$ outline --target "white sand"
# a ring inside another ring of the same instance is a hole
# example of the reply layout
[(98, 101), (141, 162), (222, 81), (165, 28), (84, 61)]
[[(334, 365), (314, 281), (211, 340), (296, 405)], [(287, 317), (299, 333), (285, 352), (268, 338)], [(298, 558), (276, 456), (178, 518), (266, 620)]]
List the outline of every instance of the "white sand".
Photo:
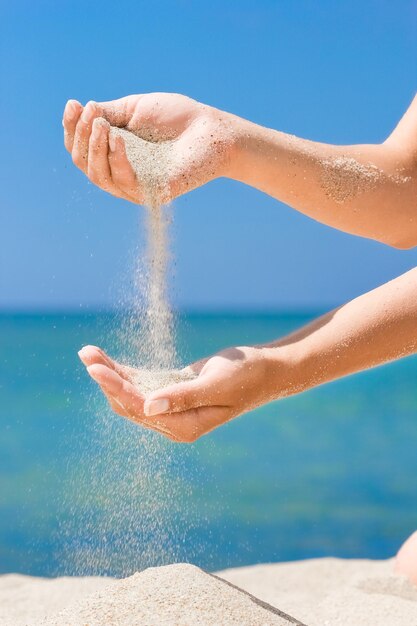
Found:
[(64, 577), (53, 579), (39, 578), (15, 574), (0, 575), (0, 626), (32, 626), (47, 615), (60, 611), (72, 601), (76, 599), (80, 600), (101, 588), (107, 587), (110, 579), (103, 577)]
[(169, 228), (171, 220), (170, 211), (164, 205), (170, 200), (169, 181), (172, 176), (173, 161), (172, 154), (172, 141), (148, 141), (123, 128), (110, 127), (110, 134), (115, 138), (119, 137), (123, 139), (127, 156), (136, 176), (137, 189), (146, 207), (146, 254), (138, 250), (137, 266), (134, 271), (134, 280), (136, 288), (136, 294), (133, 302), (134, 314), (133, 326), (126, 329), (124, 338), (127, 345), (133, 341), (129, 335), (134, 336), (130, 360), (144, 368), (152, 370), (160, 370), (175, 369), (177, 363), (174, 334), (174, 318), (168, 296), (168, 284), (171, 255), (170, 250), (170, 235)]
[(222, 571), (221, 576), (267, 602), (296, 617), (310, 626), (417, 626), (417, 589), (406, 579), (393, 573), (393, 561), (346, 560), (327, 558), (280, 564), (268, 564)]
[(342, 203), (347, 200), (351, 200), (358, 195), (375, 189), (378, 183), (385, 177), (392, 183), (400, 185), (410, 182), (410, 177), (406, 176), (399, 172), (395, 174), (388, 175), (372, 163), (364, 164), (353, 158), (342, 156), (337, 156), (332, 158), (326, 159), (321, 161), (322, 170), (321, 183), (326, 195), (338, 203)]
[[(0, 576), (0, 626), (34, 626), (38, 624), (68, 626), (104, 626), (116, 624), (123, 626), (138, 624), (142, 626), (165, 624), (180, 626), (199, 624), (229, 625), (286, 624), (284, 619), (260, 607), (237, 591), (217, 584), (215, 579), (192, 567), (182, 565), (151, 569), (122, 581), (110, 581), (104, 578), (64, 578), (49, 580), (16, 575)], [(383, 561), (318, 559), (291, 563), (269, 564), (226, 570), (217, 575), (310, 626), (417, 626), (417, 589), (401, 576), (394, 575), (391, 560)]]
[(170, 385), (192, 380), (197, 376), (189, 369), (177, 370), (137, 370), (136, 375), (132, 376), (132, 381), (143, 395), (146, 396), (154, 391), (170, 386)]
[(222, 624), (241, 626), (287, 626), (290, 622), (276, 613), (272, 607), (267, 608), (243, 592), (189, 564), (179, 564), (156, 568), (150, 568), (129, 578), (113, 582), (105, 589), (85, 598), (44, 621), (45, 626), (103, 626), (149, 626), (153, 625), (170, 626), (218, 626)]
[(124, 142), (127, 157), (136, 175), (137, 183), (146, 206), (152, 208), (160, 206), (169, 202), (170, 194), (168, 182), (174, 175), (175, 169), (175, 162), (173, 156), (173, 142), (164, 140), (156, 142), (145, 140), (132, 132), (122, 128), (110, 127), (110, 134), (114, 137), (121, 137)]

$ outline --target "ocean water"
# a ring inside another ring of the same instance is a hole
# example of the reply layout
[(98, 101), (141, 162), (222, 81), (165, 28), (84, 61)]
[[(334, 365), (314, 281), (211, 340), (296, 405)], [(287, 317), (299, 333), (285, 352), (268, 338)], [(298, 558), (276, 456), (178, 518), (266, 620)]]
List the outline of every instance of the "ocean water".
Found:
[[(324, 556), (383, 558), (393, 555), (407, 535), (417, 528), (417, 359), (413, 357), (263, 407), (230, 423), (190, 446), (166, 443), (173, 462), (165, 470), (176, 474), (175, 506), (165, 502), (164, 516), (176, 536), (175, 558), (165, 549), (162, 561), (187, 560), (211, 570), (246, 564)], [(103, 523), (110, 494), (129, 496), (122, 483), (125, 464), (123, 441), (131, 441), (126, 456), (126, 469), (135, 455), (149, 455), (150, 447), (141, 445), (142, 430), (109, 413), (98, 392), (77, 358), (77, 349), (88, 343), (95, 343), (114, 353), (113, 331), (119, 321), (112, 315), (2, 315), (0, 322), (0, 571), (45, 575), (88, 573), (124, 575), (144, 566), (141, 541), (159, 544), (161, 539), (143, 534), (132, 543), (136, 528), (125, 527), (123, 514), (106, 520), (106, 559), (84, 559), (82, 568), (76, 565), (83, 547), (94, 552), (101, 533), (93, 525)], [(198, 315), (185, 316), (179, 320), (178, 341), (185, 359), (195, 359), (227, 346), (260, 342), (277, 337), (307, 322), (310, 315)], [(118, 455), (117, 473), (92, 483), (92, 471), (103, 463), (102, 448), (97, 443), (101, 411), (107, 415), (106, 450)], [(154, 502), (158, 500), (162, 469), (159, 462)], [(153, 489), (149, 479), (143, 489)], [(136, 503), (128, 503), (130, 514)], [(152, 459), (145, 466), (152, 469)], [(152, 554), (145, 563), (152, 564)]]

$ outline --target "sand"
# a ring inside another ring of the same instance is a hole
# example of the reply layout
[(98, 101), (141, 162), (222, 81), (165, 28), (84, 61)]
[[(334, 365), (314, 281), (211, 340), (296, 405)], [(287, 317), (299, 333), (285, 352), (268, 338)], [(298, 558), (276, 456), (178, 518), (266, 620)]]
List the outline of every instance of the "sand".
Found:
[(363, 165), (354, 158), (340, 157), (321, 161), (322, 169), (322, 184), (327, 196), (340, 203), (351, 199), (360, 193), (368, 192), (375, 187), (383, 175), (383, 172), (373, 164)]
[(169, 302), (167, 285), (169, 276), (170, 252), (170, 211), (164, 206), (170, 198), (169, 181), (173, 176), (176, 167), (172, 149), (173, 140), (146, 140), (123, 128), (110, 127), (110, 132), (113, 137), (121, 137), (124, 142), (127, 157), (135, 173), (139, 188), (143, 194), (146, 213), (146, 251), (144, 256), (139, 252), (133, 322), (126, 331), (127, 343), (132, 342), (132, 336), (136, 336), (128, 358), (139, 366), (138, 375), (132, 377), (132, 381), (145, 397), (152, 392), (173, 384), (193, 379), (195, 375), (189, 370), (176, 369), (179, 360), (176, 353), (174, 323), (174, 315)]
[(223, 578), (241, 587), (263, 600), (277, 606), (311, 626), (417, 626), (417, 589), (406, 579), (393, 573), (393, 561), (346, 560), (327, 558), (290, 563), (257, 565), (250, 567), (227, 570), (220, 573)]
[(64, 577), (52, 579), (39, 578), (15, 574), (0, 575), (0, 626), (31, 626), (45, 618), (48, 614), (53, 614), (61, 610), (74, 600), (79, 600), (109, 585), (109, 580), (104, 577)]
[[(107, 407), (99, 404), (93, 428), (84, 433), (89, 438), (81, 448), (82, 455), (62, 492), (65, 510), (70, 511), (58, 530), (64, 542), (63, 558), (72, 572), (81, 576), (111, 572), (122, 578), (147, 567), (176, 562), (183, 551), (184, 538), (195, 523), (195, 512), (182, 505), (189, 500), (193, 483), (190, 477), (191, 467), (185, 468), (187, 452), (161, 435), (172, 435), (155, 420), (149, 420), (146, 429), (115, 416)], [(169, 231), (171, 217), (169, 207), (162, 206), (170, 161), (169, 142), (159, 144), (144, 140), (123, 129), (112, 128), (110, 132), (123, 137), (128, 156), (136, 172), (141, 189), (145, 191), (147, 207), (136, 207), (140, 229), (145, 229), (145, 246), (135, 246), (135, 258), (120, 297), (120, 306), (124, 314), (108, 332), (115, 333), (120, 361), (132, 367), (129, 377), (143, 395), (191, 377), (189, 372), (177, 369), (180, 365), (175, 342), (175, 316), (171, 308), (168, 291), (171, 254)], [(152, 425), (157, 432), (150, 431)]]
[(110, 135), (123, 139), (127, 157), (136, 175), (137, 184), (145, 206), (146, 218), (146, 251), (138, 250), (137, 264), (135, 270), (135, 293), (133, 303), (133, 320), (125, 334), (127, 342), (133, 344), (127, 358), (140, 368), (152, 371), (174, 369), (178, 365), (175, 346), (174, 317), (169, 300), (168, 291), (169, 268), (171, 259), (169, 226), (171, 221), (169, 208), (164, 206), (170, 199), (169, 181), (172, 176), (174, 165), (171, 140), (155, 142), (146, 140), (123, 128), (110, 127)]
[[(195, 522), (195, 513), (183, 505), (189, 500), (193, 483), (189, 464), (185, 470), (187, 452), (160, 434), (171, 435), (153, 420), (147, 422), (159, 432), (152, 432), (117, 416), (102, 402), (96, 404), (95, 398), (89, 398), (89, 410), (97, 409), (94, 421), (80, 436), (89, 438), (80, 446), (74, 443), (73, 455), (75, 459), (61, 492), (63, 514), (58, 531), (63, 553), (62, 559), (70, 570), (79, 576), (111, 572), (121, 578), (148, 567), (176, 562), (183, 551), (184, 540)], [(158, 144), (144, 140), (123, 129), (111, 128), (112, 133), (123, 137), (127, 152), (146, 196), (147, 208), (137, 207), (138, 227), (146, 228), (145, 247), (136, 245), (131, 269), (120, 289), (120, 308), (123, 312), (108, 329), (108, 334), (118, 346), (118, 359), (139, 371), (132, 379), (144, 396), (157, 389), (190, 378), (191, 374), (177, 369), (181, 364), (175, 348), (175, 316), (172, 312), (168, 295), (170, 255), (169, 230), (171, 218), (169, 207), (162, 206), (170, 161), (169, 142)], [(93, 392), (101, 397), (99, 390), (95, 388)]]
[[(260, 608), (231, 588), (225, 589), (200, 570), (186, 565), (152, 568), (122, 581), (110, 581), (105, 578), (75, 578), (41, 579), (18, 575), (0, 576), (0, 626), (85, 626), (112, 625), (129, 626), (135, 624), (143, 626), (165, 624), (184, 626), (189, 624), (246, 625), (287, 623), (278, 615), (262, 612)], [(347, 560), (328, 558), (276, 564), (268, 564), (225, 570), (217, 575), (294, 618), (309, 626), (417, 626), (417, 589), (403, 577), (393, 574), (393, 561)]]
[(393, 175), (388, 175), (372, 163), (363, 164), (354, 158), (342, 156), (338, 156), (333, 158), (325, 159), (321, 161), (322, 172), (321, 177), (321, 184), (327, 196), (336, 202), (341, 204), (354, 198), (358, 195), (368, 192), (376, 188), (379, 182), (386, 177), (393, 183), (399, 185), (404, 184), (410, 181), (410, 177), (397, 173)]
[(143, 395), (146, 396), (154, 391), (167, 387), (170, 385), (194, 379), (197, 376), (190, 370), (185, 369), (181, 370), (141, 370), (132, 380), (132, 381)]
[(124, 142), (127, 157), (135, 173), (141, 191), (143, 195), (144, 203), (147, 207), (153, 207), (162, 205), (168, 203), (170, 197), (168, 185), (168, 181), (172, 178), (175, 169), (172, 155), (174, 142), (171, 140), (155, 142), (146, 140), (127, 130), (122, 128), (110, 127), (110, 132), (113, 137), (121, 137)]
[(44, 621), (45, 626), (103, 626), (113, 626), (122, 624), (126, 626), (174, 625), (191, 626), (218, 626), (222, 624), (241, 626), (262, 626), (269, 625), (284, 626), (293, 623), (276, 612), (273, 607), (266, 607), (241, 591), (189, 564), (180, 564), (157, 568), (151, 568), (122, 581), (115, 581), (106, 588), (85, 598)]
[(169, 181), (173, 176), (176, 167), (173, 155), (173, 141), (169, 139), (156, 141), (146, 140), (123, 128), (110, 127), (110, 133), (115, 137), (121, 137), (124, 142), (127, 157), (135, 172), (139, 187), (143, 195), (146, 211), (146, 251), (143, 264), (142, 254), (139, 252), (134, 314), (133, 327), (128, 328), (126, 334), (138, 335), (128, 359), (139, 364), (140, 372), (131, 380), (145, 396), (152, 392), (170, 385), (193, 379), (195, 374), (188, 370), (174, 369), (178, 364), (175, 342), (174, 319), (167, 292), (168, 275), (170, 259), (170, 240), (169, 231), (170, 217), (168, 209), (164, 206), (170, 198)]

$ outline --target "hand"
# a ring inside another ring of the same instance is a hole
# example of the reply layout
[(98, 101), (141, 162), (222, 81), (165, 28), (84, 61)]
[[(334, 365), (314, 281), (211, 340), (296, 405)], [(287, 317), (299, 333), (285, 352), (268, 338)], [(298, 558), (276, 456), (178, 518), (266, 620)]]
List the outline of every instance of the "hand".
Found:
[(100, 386), (110, 405), (115, 412), (133, 421), (158, 432), (177, 442), (193, 442), (203, 435), (235, 417), (277, 397), (286, 393), (276, 393), (277, 382), (283, 376), (276, 378), (275, 360), (271, 358), (274, 349), (251, 347), (242, 347), (228, 349), (188, 367), (198, 376), (192, 380), (176, 384), (154, 392), (145, 398), (132, 383), (133, 375), (137, 378), (141, 371), (120, 364), (113, 360), (97, 347), (87, 346), (78, 353), (90, 375)]
[(82, 170), (92, 182), (107, 192), (135, 203), (144, 204), (144, 193), (126, 156), (124, 142), (121, 137), (109, 137), (109, 125), (121, 127), (148, 141), (155, 142), (173, 140), (173, 156), (176, 166), (172, 180), (167, 181), (169, 200), (204, 184), (217, 177), (226, 175), (234, 145), (233, 116), (179, 94), (154, 93), (128, 96), (115, 101), (99, 103), (90, 102), (84, 107), (76, 100), (69, 100), (65, 108), (63, 120), (65, 148), (71, 153), (74, 164)]

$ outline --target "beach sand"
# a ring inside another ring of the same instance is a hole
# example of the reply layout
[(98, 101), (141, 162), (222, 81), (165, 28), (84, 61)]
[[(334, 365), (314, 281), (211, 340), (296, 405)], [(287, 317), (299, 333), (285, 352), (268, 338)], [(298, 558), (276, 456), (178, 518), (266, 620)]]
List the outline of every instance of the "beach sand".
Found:
[[(0, 577), (0, 626), (36, 626), (41, 624), (67, 626), (119, 624), (125, 626), (132, 624), (152, 625), (169, 624), (180, 626), (191, 624), (237, 624), (243, 625), (292, 623), (258, 604), (239, 591), (222, 583), (195, 567), (187, 565), (177, 565), (160, 568), (152, 568), (121, 581), (103, 578), (72, 578), (44, 579), (18, 575), (5, 575)], [(287, 563), (267, 564), (224, 570), (217, 575), (308, 626), (417, 626), (417, 589), (404, 578), (393, 573), (393, 561), (346, 560), (328, 558)]]

